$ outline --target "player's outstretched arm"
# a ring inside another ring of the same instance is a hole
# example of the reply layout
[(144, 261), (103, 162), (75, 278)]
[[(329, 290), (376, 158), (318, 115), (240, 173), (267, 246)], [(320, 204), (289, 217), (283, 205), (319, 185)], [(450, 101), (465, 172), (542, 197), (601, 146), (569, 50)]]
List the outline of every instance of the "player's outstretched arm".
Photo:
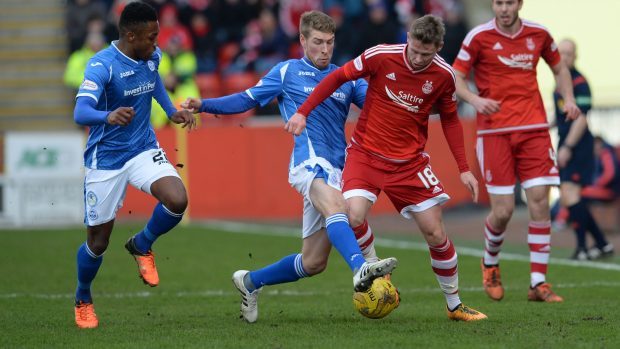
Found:
[(181, 103), (181, 107), (193, 113), (200, 113), (200, 111), (202, 104), (202, 100), (198, 98), (192, 97), (188, 97), (185, 101)]
[(182, 108), (194, 113), (204, 112), (218, 115), (239, 114), (259, 106), (259, 102), (253, 99), (245, 92), (240, 92), (233, 94), (217, 98), (205, 99), (200, 100), (200, 99), (192, 97), (186, 99), (181, 105)]

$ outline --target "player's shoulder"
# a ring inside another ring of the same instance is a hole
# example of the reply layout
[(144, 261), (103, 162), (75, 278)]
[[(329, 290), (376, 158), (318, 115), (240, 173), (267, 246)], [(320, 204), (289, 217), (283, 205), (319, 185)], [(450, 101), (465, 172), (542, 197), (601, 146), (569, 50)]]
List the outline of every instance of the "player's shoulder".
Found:
[(531, 33), (532, 32), (543, 32), (550, 35), (550, 32), (547, 27), (543, 26), (543, 25), (536, 22), (525, 19), (521, 19), (524, 29)]
[(446, 62), (442, 57), (437, 54), (434, 56), (432, 63), (436, 68), (437, 72), (446, 79), (454, 82), (456, 79), (455, 72), (451, 65)]
[(464, 46), (469, 46), (473, 40), (479, 39), (495, 31), (495, 18), (485, 23), (479, 25), (470, 30), (463, 41)]
[(287, 60), (281, 61), (274, 65), (270, 72), (274, 72), (277, 71), (284, 75), (287, 71), (299, 70), (301, 66), (301, 59), (289, 59)]
[(162, 59), (163, 54), (160, 48), (158, 47), (157, 46), (155, 50), (153, 53), (150, 58), (152, 60), (158, 62), (160, 62)]
[(87, 68), (93, 69), (94, 68), (101, 68), (106, 71), (109, 70), (113, 63), (115, 55), (114, 49), (110, 46), (98, 52), (89, 59)]
[(368, 59), (375, 56), (382, 57), (386, 57), (394, 55), (398, 55), (402, 54), (407, 44), (380, 44), (367, 49), (363, 52), (364, 58)]

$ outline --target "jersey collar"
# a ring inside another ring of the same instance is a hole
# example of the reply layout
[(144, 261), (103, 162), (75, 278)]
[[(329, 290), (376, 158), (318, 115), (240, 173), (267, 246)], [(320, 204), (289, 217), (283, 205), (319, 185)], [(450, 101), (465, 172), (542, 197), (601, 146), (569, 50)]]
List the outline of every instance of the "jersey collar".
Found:
[(325, 69), (321, 70), (314, 65), (305, 55), (304, 57), (302, 57), (301, 61), (310, 67), (320, 72), (326, 72), (329, 70), (330, 66), (329, 64)]
[(513, 39), (520, 35), (523, 30), (524, 26), (523, 20), (520, 18), (519, 18), (521, 25), (518, 31), (511, 35), (504, 32), (499, 29), (497, 25), (497, 19), (494, 19), (492, 20), (495, 31), (502, 35), (511, 39)]
[(138, 66), (139, 62), (129, 57), (122, 52), (116, 45), (117, 41), (112, 41), (111, 44), (118, 54), (130, 63), (131, 63)]

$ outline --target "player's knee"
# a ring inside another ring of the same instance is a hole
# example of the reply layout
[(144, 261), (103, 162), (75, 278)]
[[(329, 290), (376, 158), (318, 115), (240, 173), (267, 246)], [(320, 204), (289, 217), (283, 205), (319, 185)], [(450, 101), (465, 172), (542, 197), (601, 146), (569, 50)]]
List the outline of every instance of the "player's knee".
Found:
[(318, 260), (314, 260), (308, 261), (306, 264), (304, 261), (303, 265), (304, 271), (310, 276), (316, 275), (322, 272), (326, 269), (327, 264), (327, 260), (320, 260), (316, 259)]
[(359, 212), (353, 212), (349, 211), (348, 216), (350, 226), (354, 228), (358, 227), (364, 223), (365, 218), (364, 214), (363, 214)]
[(188, 201), (187, 197), (184, 192), (175, 195), (171, 195), (162, 201), (162, 203), (166, 208), (172, 212), (177, 214), (184, 213), (188, 205)]
[(103, 254), (107, 249), (109, 243), (109, 239), (103, 238), (95, 238), (93, 239), (89, 239), (87, 243), (88, 247), (94, 254), (99, 256)]
[(503, 223), (503, 224), (507, 223), (510, 219), (513, 213), (514, 207), (510, 206), (501, 206), (493, 209), (493, 214), (497, 220)]
[(433, 229), (426, 229), (422, 230), (425, 239), (430, 245), (434, 246), (442, 244), (445, 240), (446, 236), (445, 232), (440, 225), (436, 227), (431, 228)]

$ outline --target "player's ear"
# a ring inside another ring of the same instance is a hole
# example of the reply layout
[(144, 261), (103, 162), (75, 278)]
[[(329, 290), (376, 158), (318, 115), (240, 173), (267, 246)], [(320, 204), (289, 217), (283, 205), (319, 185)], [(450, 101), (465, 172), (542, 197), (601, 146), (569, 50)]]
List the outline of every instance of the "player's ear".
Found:
[(132, 31), (128, 31), (125, 35), (126, 40), (129, 42), (133, 42), (135, 40), (136, 34)]

